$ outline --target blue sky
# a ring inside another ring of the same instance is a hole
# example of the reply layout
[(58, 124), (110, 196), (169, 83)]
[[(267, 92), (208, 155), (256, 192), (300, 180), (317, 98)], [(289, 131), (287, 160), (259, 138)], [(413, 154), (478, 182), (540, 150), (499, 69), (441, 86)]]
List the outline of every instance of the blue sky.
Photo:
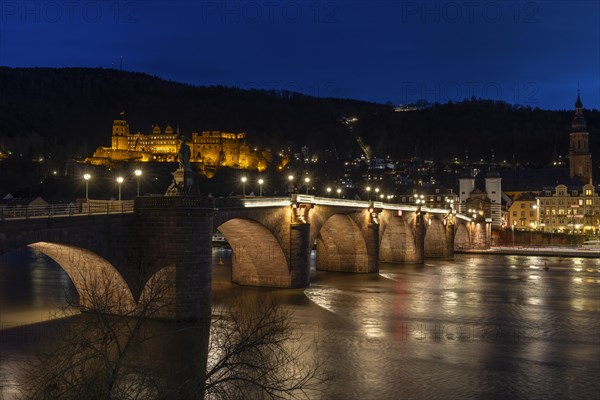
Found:
[(340, 97), (398, 104), (413, 102), (423, 98), (433, 102), (458, 101), (473, 96), (550, 109), (573, 109), (579, 83), (585, 108), (600, 108), (600, 2), (595, 0), (573, 1), (470, 1), (256, 0), (140, 1), (136, 0), (42, 1), (0, 0), (0, 65), (15, 67), (120, 67), (121, 55), (124, 70), (144, 72), (168, 79), (195, 84), (221, 84), (246, 88), (287, 89), (321, 97)]

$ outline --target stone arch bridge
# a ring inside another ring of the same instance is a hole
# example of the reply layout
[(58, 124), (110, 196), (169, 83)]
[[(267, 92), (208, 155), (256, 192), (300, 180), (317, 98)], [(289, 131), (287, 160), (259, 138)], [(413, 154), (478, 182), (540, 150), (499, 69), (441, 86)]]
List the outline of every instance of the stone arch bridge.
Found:
[(67, 272), (79, 293), (81, 304), (89, 303), (99, 290), (107, 295), (110, 312), (123, 312), (135, 306), (140, 300), (156, 292), (156, 282), (167, 282), (168, 286), (162, 299), (166, 305), (161, 312), (161, 317), (180, 320), (198, 319), (210, 315), (212, 235), (215, 229), (221, 231), (233, 249), (232, 281), (237, 284), (288, 288), (307, 287), (310, 282), (310, 256), (312, 249), (316, 248), (318, 270), (363, 273), (376, 273), (380, 262), (397, 263), (422, 263), (426, 257), (452, 259), (455, 248), (485, 248), (489, 246), (490, 228), (484, 221), (474, 221), (451, 210), (405, 205), (295, 195), (290, 198), (241, 198), (219, 199), (170, 196), (136, 198), (134, 207), (91, 213), (84, 210), (69, 210), (68, 216), (55, 213), (13, 216), (3, 211), (0, 215), (0, 254), (31, 246), (52, 258)]

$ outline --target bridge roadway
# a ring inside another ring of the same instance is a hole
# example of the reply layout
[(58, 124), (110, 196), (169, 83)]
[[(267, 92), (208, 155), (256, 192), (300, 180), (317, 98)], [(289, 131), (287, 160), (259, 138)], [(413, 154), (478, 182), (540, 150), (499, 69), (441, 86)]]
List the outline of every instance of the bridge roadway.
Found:
[(117, 206), (108, 202), (102, 206), (98, 201), (67, 208), (61, 214), (51, 207), (46, 214), (40, 209), (24, 214), (5, 208), (0, 214), (0, 254), (31, 246), (53, 258), (69, 275), (78, 291), (83, 305), (91, 302), (99, 291), (107, 297), (107, 311), (117, 313), (127, 312), (149, 296), (160, 298), (162, 318), (188, 320), (210, 316), (212, 235), (215, 228), (220, 230), (233, 249), (232, 281), (242, 285), (297, 288), (310, 285), (309, 263), (311, 250), (316, 246), (318, 270), (363, 273), (376, 273), (380, 262), (403, 263), (422, 263), (425, 257), (452, 258), (455, 247), (485, 248), (489, 246), (490, 226), (483, 221), (473, 221), (450, 210), (408, 205), (295, 195), (291, 198), (273, 198), (253, 197), (220, 199), (176, 196), (138, 197), (134, 202), (122, 202)]

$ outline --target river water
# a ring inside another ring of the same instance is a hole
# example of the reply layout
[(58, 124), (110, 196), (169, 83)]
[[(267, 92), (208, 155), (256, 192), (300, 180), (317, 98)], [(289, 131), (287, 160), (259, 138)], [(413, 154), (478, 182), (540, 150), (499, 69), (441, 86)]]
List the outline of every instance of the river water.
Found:
[[(272, 289), (241, 287), (230, 283), (231, 271), (231, 251), (216, 248), (213, 252), (213, 304), (226, 305), (234, 299), (251, 299), (258, 294), (273, 297), (293, 311), (294, 319), (303, 332), (305, 342), (313, 345), (331, 378), (312, 398), (337, 399), (576, 399), (597, 398), (600, 387), (600, 259), (485, 255), (456, 255), (454, 261), (429, 260), (423, 265), (382, 264), (379, 274), (347, 274), (312, 271), (311, 287), (304, 289)], [(48, 319), (49, 313), (64, 306), (76, 293), (65, 273), (43, 255), (27, 250), (0, 257), (0, 327), (0, 361), (7, 367), (24, 351), (1, 332), (11, 332), (10, 327)], [(10, 398), (12, 376), (1, 376), (5, 398)]]

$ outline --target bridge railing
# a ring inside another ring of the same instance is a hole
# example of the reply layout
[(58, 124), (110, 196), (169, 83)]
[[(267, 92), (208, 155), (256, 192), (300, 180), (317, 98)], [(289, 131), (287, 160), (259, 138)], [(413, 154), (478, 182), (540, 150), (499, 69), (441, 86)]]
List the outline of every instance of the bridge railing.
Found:
[(106, 214), (113, 214), (134, 213), (134, 200), (118, 201), (111, 201), (91, 200), (83, 203), (67, 203), (40, 205), (29, 205), (0, 207), (0, 221), (24, 219), (52, 218)]

